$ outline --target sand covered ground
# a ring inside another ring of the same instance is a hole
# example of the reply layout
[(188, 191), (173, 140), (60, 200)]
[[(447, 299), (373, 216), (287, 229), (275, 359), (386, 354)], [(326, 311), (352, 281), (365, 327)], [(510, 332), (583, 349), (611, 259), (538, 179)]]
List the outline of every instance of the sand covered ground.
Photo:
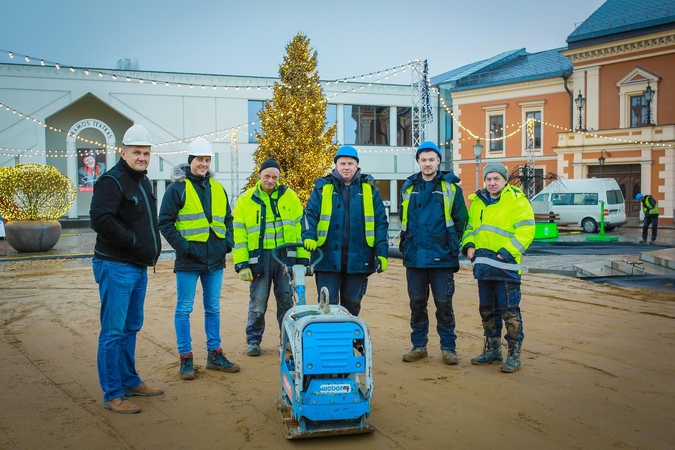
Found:
[(405, 364), (400, 357), (409, 347), (409, 313), (404, 270), (399, 260), (392, 260), (388, 272), (371, 277), (361, 316), (369, 325), (373, 345), (374, 389), (370, 422), (378, 429), (374, 434), (286, 442), (275, 419), (274, 401), (280, 390), (273, 300), (267, 315), (268, 329), (262, 344), (263, 356), (256, 358), (244, 356), (247, 286), (227, 267), (222, 298), (222, 334), (224, 351), (243, 368), (235, 374), (206, 371), (202, 308), (198, 301), (191, 321), (197, 379), (185, 382), (179, 378), (174, 329), (175, 280), (170, 261), (161, 262), (149, 276), (145, 324), (138, 338), (137, 367), (148, 384), (165, 388), (165, 396), (133, 399), (143, 409), (139, 415), (124, 416), (103, 409), (96, 369), (99, 299), (89, 265), (60, 265), (47, 261), (34, 263), (27, 268), (8, 265), (0, 273), (0, 449), (153, 449), (222, 448), (235, 449), (306, 448), (428, 449), (469, 448), (494, 449), (507, 447), (561, 449), (638, 448), (651, 449), (672, 448), (675, 432), (675, 302), (671, 294), (615, 287), (552, 275), (525, 274), (522, 305), (525, 335), (522, 370), (514, 374), (500, 374), (499, 365), (480, 367), (470, 365), (470, 358), (480, 353), (483, 342), (477, 307), (477, 289), (469, 268), (462, 269), (456, 276), (455, 307), (460, 365), (443, 366), (431, 307), (432, 327), (428, 360)]

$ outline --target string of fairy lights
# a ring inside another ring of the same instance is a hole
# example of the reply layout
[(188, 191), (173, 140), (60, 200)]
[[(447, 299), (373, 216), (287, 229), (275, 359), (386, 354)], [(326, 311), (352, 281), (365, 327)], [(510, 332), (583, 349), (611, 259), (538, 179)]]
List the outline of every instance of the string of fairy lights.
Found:
[[(148, 85), (194, 89), (195, 88), (216, 90), (221, 89), (227, 90), (231, 89), (238, 90), (260, 90), (265, 89), (270, 90), (276, 86), (283, 88), (296, 88), (311, 87), (313, 84), (287, 85), (282, 83), (277, 79), (270, 79), (266, 84), (254, 85), (230, 84), (213, 83), (215, 84), (177, 82), (160, 77), (152, 78), (118, 74), (118, 72), (139, 72), (134, 70), (89, 69), (84, 67), (70, 66), (63, 66), (57, 62), (18, 53), (0, 48), (0, 53), (6, 54), (10, 60), (23, 59), (27, 64), (35, 66), (53, 68), (59, 71), (64, 70), (65, 73), (82, 74), (96, 79), (117, 80), (129, 83), (133, 82)], [(367, 86), (372, 86), (406, 71), (419, 61), (417, 60), (384, 69), (358, 75), (325, 81), (320, 81), (315, 85), (319, 86), (323, 84), (327, 87), (356, 82), (363, 83)], [(361, 86), (335, 93), (327, 98), (364, 88)], [(154, 73), (148, 72), (148, 76)]]
[[(416, 61), (369, 73), (323, 82), (328, 87), (357, 82), (359, 85), (326, 95), (326, 101), (339, 95), (354, 92), (377, 84), (391, 76), (396, 76), (420, 61)], [(70, 133), (72, 137), (84, 143), (104, 148), (105, 149), (86, 150), (80, 149), (75, 151), (20, 149), (0, 147), (0, 155), (15, 157), (36, 157), (40, 156), (55, 157), (81, 156), (85, 153), (89, 154), (93, 151), (97, 154), (106, 153), (110, 151), (119, 152), (122, 148), (92, 140)], [(442, 96), (438, 96), (443, 108), (461, 130), (465, 131), (470, 136), (446, 141), (446, 145), (457, 144), (467, 140), (483, 140), (487, 142), (501, 141), (521, 132), (527, 122), (516, 122), (505, 126), (503, 130), (510, 132), (494, 137), (482, 136), (464, 125), (455, 115), (453, 111), (445, 102)], [(154, 144), (155, 149), (188, 143), (199, 137), (205, 138), (220, 143), (235, 131), (240, 132), (245, 128), (254, 126), (259, 122), (251, 121), (221, 130)], [(567, 132), (571, 132), (589, 137), (606, 139), (622, 143), (657, 146), (671, 148), (671, 144), (625, 139), (613, 136), (607, 136), (587, 131), (581, 131), (535, 119), (536, 122)], [(52, 67), (59, 71), (63, 68), (59, 63), (0, 49), (0, 53), (6, 53), (10, 59), (21, 58), (28, 64), (43, 67)], [(36, 118), (19, 111), (7, 105), (0, 103), (0, 110), (16, 115), (21, 119), (31, 121), (51, 131), (67, 134), (70, 132), (49, 125)], [(155, 79), (150, 80), (137, 77), (126, 76), (121, 78), (127, 82), (134, 81), (144, 84), (172, 86), (195, 88), (194, 84), (172, 82)], [(71, 73), (80, 72), (87, 76), (94, 74), (94, 78), (103, 78), (107, 75), (114, 80), (118, 79), (117, 73), (110, 70), (91, 70), (86, 68), (70, 66), (67, 70)], [(226, 90), (232, 88), (236, 90), (243, 89), (271, 89), (276, 86), (297, 88), (306, 86), (287, 86), (276, 80), (271, 80), (274, 84), (257, 86), (223, 85), (213, 84), (212, 89), (222, 88)], [(413, 150), (410, 146), (362, 149), (362, 153), (394, 153)], [(185, 154), (187, 150), (182, 150), (157, 150), (152, 153), (159, 155)], [(433, 92), (439, 91), (426, 80)], [(206, 89), (206, 85), (202, 84), (200, 89)], [(376, 80), (368, 81), (374, 76)]]

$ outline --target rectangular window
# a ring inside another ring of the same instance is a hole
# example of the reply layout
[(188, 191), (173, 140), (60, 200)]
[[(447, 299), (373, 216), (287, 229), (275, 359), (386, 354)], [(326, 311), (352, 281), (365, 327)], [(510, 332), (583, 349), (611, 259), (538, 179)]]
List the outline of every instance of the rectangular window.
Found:
[(389, 107), (349, 105), (344, 105), (344, 119), (345, 125), (344, 129), (345, 137), (344, 135), (345, 144), (352, 145), (389, 145)]
[[(337, 105), (333, 104), (328, 104), (326, 110), (326, 125), (323, 131), (325, 131), (337, 122)], [(337, 143), (337, 130), (333, 138), (332, 143)]]
[[(248, 143), (258, 143), (258, 142), (255, 136), (255, 132), (261, 133), (260, 120), (258, 116), (259, 111), (263, 108), (264, 102), (262, 101), (258, 101), (248, 100)], [(252, 125), (250, 124), (255, 123)]]
[[(531, 111), (526, 113), (526, 120), (533, 119), (534, 121), (534, 149), (541, 149), (542, 138), (541, 131), (542, 131), (541, 124), (541, 111)], [(526, 144), (527, 142), (527, 135), (526, 137)]]
[(649, 108), (645, 99), (643, 95), (630, 96), (631, 106), (631, 127), (635, 128), (636, 127), (649, 126)]
[(504, 144), (503, 140), (504, 132), (504, 115), (494, 115), (490, 117), (490, 134), (489, 136), (491, 140), (490, 143), (490, 151), (504, 151)]
[(397, 146), (407, 147), (412, 146), (412, 109), (409, 107), (397, 107)]

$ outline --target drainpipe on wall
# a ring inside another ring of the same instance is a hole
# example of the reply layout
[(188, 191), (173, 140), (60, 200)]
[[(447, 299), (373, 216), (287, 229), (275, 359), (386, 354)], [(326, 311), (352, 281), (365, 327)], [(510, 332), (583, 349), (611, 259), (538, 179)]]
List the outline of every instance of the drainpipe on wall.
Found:
[(570, 129), (574, 130), (574, 105), (573, 92), (569, 89), (568, 85), (568, 81), (572, 73), (571, 71), (563, 73), (562, 77), (564, 81), (564, 87), (568, 94), (570, 98), (570, 108), (569, 117)]

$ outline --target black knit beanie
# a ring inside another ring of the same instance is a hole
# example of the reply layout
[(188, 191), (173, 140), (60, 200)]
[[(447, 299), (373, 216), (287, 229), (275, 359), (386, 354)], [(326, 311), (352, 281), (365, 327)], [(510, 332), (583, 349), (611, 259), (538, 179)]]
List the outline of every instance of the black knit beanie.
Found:
[(268, 168), (275, 168), (279, 170), (280, 172), (280, 167), (277, 161), (273, 158), (269, 158), (262, 163), (259, 170), (259, 173)]

